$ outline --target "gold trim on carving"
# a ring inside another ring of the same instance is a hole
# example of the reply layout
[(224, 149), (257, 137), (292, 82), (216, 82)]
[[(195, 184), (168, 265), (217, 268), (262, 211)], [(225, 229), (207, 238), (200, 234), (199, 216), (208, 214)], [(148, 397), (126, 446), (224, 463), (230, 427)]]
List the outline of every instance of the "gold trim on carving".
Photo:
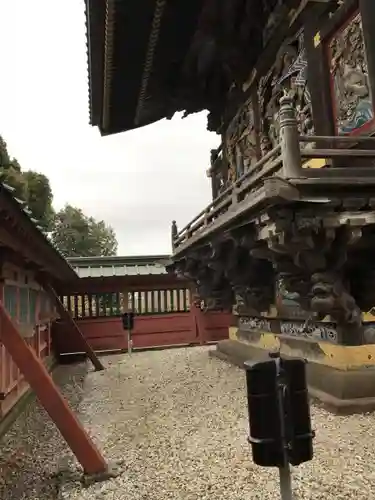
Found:
[(318, 32), (314, 35), (313, 42), (314, 40), (314, 47), (316, 48), (320, 46), (321, 42), (321, 34), (322, 33)]
[(322, 158), (324, 159), (319, 159), (315, 158), (303, 163), (302, 168), (315, 168), (317, 169), (330, 166), (331, 165), (331, 161), (328, 159)]

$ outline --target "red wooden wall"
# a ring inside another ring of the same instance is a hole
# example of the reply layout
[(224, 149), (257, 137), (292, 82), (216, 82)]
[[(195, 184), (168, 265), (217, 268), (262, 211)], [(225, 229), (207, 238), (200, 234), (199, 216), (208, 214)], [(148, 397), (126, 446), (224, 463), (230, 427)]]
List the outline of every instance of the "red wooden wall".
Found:
[[(149, 348), (165, 346), (196, 345), (219, 341), (228, 337), (228, 330), (232, 318), (232, 314), (221, 312), (203, 312), (193, 306), (192, 311), (154, 315), (140, 315), (135, 317), (134, 329), (132, 333), (133, 348)], [(127, 350), (127, 332), (122, 329), (121, 317), (101, 317), (99, 318), (75, 319), (85, 337), (95, 351)], [(60, 320), (53, 324), (54, 347), (60, 354), (77, 353), (82, 352), (82, 348), (79, 343), (79, 339), (70, 334), (70, 326)]]
[[(20, 329), (29, 330), (30, 338), (25, 338), (25, 342), (32, 348), (41, 359), (47, 359), (51, 352), (51, 321), (54, 316), (54, 311), (51, 303), (42, 288), (37, 282), (32, 272), (13, 265), (5, 263), (2, 270), (5, 282), (0, 286), (0, 298), (3, 302), (14, 322), (20, 325)], [(1, 341), (1, 334), (3, 326), (0, 321), (0, 419), (5, 416), (14, 405), (29, 388), (22, 374), (5, 348)]]
[[(0, 419), (4, 416), (25, 393), (29, 387), (22, 374), (1, 342), (1, 333), (0, 335)], [(41, 327), (37, 326), (35, 335), (31, 338), (25, 340), (34, 350), (41, 359), (46, 359), (50, 353), (50, 330), (49, 326)]]
[[(121, 321), (121, 311), (133, 311), (135, 315), (135, 327), (132, 333), (133, 349), (185, 345), (201, 345), (227, 338), (232, 315), (228, 313), (218, 312), (204, 312), (191, 302), (191, 295), (188, 282), (160, 275), (141, 276), (142, 283), (133, 283), (94, 280), (86, 281), (87, 287), (92, 289), (78, 290), (73, 293), (67, 291), (61, 295), (61, 300), (69, 311), (93, 349), (97, 351), (127, 350), (127, 333), (123, 329)], [(53, 326), (53, 335), (54, 347), (59, 354), (80, 353), (82, 348), (77, 337), (72, 334), (70, 325), (59, 320)], [(85, 283), (80, 281), (81, 287)]]

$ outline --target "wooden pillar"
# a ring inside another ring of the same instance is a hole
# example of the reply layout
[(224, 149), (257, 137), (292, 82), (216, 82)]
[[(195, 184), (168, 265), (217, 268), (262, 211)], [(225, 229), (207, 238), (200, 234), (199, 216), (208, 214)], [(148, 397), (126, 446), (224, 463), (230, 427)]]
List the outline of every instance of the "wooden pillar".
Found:
[(87, 474), (97, 474), (106, 473), (108, 469), (106, 462), (72, 411), (54, 383), (43, 363), (26, 343), (13, 323), (2, 302), (0, 302), (0, 314), (2, 342), (16, 364), (43, 406), (61, 433), (67, 443)]
[(211, 183), (211, 187), (212, 201), (214, 201), (218, 195), (218, 190), (217, 173), (214, 171), (209, 170), (207, 173), (207, 175), (210, 179)]
[(301, 154), (298, 133), (298, 129), (295, 111), (293, 107), (293, 100), (289, 95), (285, 94), (280, 101), (280, 109), (279, 116), (280, 126), (281, 148), (283, 167), (283, 174), (286, 179), (301, 177), (302, 172)]
[(50, 296), (53, 300), (56, 306), (57, 311), (61, 318), (65, 320), (72, 328), (75, 333), (80, 339), (84, 352), (86, 353), (96, 370), (98, 371), (105, 370), (103, 365), (89, 344), (86, 340), (82, 332), (73, 318), (70, 312), (65, 308), (63, 304), (60, 300), (53, 287), (42, 278), (39, 278), (42, 284), (44, 289)]
[[(218, 173), (222, 170), (223, 160), (224, 162), (223, 156), (222, 145), (217, 149), (212, 149), (210, 153), (210, 168), (207, 172), (207, 176), (211, 179), (211, 185), (212, 201), (215, 200), (219, 193), (219, 187)], [(222, 158), (219, 157), (220, 151), (222, 152)]]
[[(320, 41), (320, 26), (329, 15), (325, 14), (317, 19), (313, 17), (305, 24), (305, 36), (304, 40), (308, 63), (307, 70), (307, 74), (308, 86), (311, 97), (314, 125), (314, 130), (316, 135), (329, 136), (335, 135), (333, 111), (330, 83), (330, 75), (328, 61), (327, 50), (325, 44)], [(324, 142), (323, 148), (328, 145)], [(319, 81), (319, 85), (315, 84)], [(318, 148), (321, 145), (317, 144)]]

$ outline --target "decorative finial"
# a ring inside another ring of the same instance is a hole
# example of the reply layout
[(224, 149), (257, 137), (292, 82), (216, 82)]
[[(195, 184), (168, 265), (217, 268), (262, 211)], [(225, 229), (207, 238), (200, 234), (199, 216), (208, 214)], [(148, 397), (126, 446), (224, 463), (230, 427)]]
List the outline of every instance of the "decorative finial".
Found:
[(175, 220), (173, 220), (172, 223), (171, 229), (172, 243), (175, 238), (176, 238), (178, 234), (178, 230), (177, 225)]

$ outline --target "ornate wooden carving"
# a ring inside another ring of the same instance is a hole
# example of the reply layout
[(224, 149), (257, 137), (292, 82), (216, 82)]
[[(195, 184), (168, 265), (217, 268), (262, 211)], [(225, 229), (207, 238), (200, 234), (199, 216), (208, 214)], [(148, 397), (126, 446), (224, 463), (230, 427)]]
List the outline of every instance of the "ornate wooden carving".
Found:
[(212, 177), (213, 186), (214, 186), (213, 194), (213, 198), (214, 198), (224, 191), (228, 186), (228, 171), (229, 173), (228, 163), (222, 151), (220, 152), (216, 149), (212, 149), (210, 156), (210, 161), (211, 167), (209, 172), (209, 176)]
[(286, 281), (282, 275), (278, 277), (276, 284), (276, 296), (275, 303), (278, 316), (285, 318), (296, 318), (307, 319), (308, 314), (305, 310), (301, 308), (300, 303), (300, 294), (295, 292), (290, 292), (286, 285)]
[(184, 277), (194, 282), (196, 286), (196, 300), (204, 301), (206, 309), (210, 310), (221, 309), (231, 309), (233, 302), (233, 292), (228, 281), (226, 280), (223, 263), (212, 247), (204, 247), (201, 251), (197, 251), (180, 260), (168, 267), (168, 271)]
[(255, 258), (251, 256), (250, 250), (254, 245), (254, 240), (248, 232), (234, 231), (231, 235), (229, 240), (222, 247), (222, 252), (225, 274), (233, 290), (235, 301), (236, 309), (239, 314), (259, 314), (262, 312), (267, 312), (274, 301), (275, 293), (275, 279), (273, 266), (269, 261)]
[[(348, 160), (345, 175), (336, 168), (322, 173), (302, 170), (298, 135), (312, 135), (314, 131), (303, 36), (301, 32), (281, 47), (270, 70), (257, 82), (255, 75), (248, 90), (256, 93), (242, 105), (223, 135), (223, 153), (229, 164), (227, 177), (222, 179), (222, 187), (232, 182), (261, 157), (281, 141), (283, 168), (265, 170), (267, 176), (277, 174), (278, 179), (263, 179), (263, 184), (246, 185), (244, 190), (228, 197), (225, 216), (212, 210), (211, 217), (202, 218), (200, 239), (197, 228), (190, 246), (186, 239), (180, 253), (184, 255), (177, 263), (178, 271), (195, 281), (200, 296), (213, 308), (234, 305), (242, 318), (247, 318), (252, 325), (259, 321), (259, 329), (266, 327), (260, 318), (275, 301), (275, 283), (280, 305), (285, 308), (285, 301), (294, 301), (293, 317), (285, 321), (290, 311), (280, 321), (278, 334), (299, 335), (352, 345), (375, 341), (375, 326), (365, 327), (362, 319), (363, 311), (369, 311), (375, 305), (375, 266), (372, 262), (375, 239), (375, 215), (370, 185), (375, 185), (375, 175), (352, 169)], [(374, 116), (369, 94), (363, 38), (359, 16), (354, 16), (346, 27), (332, 38), (330, 48), (332, 56), (331, 73), (335, 80), (334, 90), (338, 105), (341, 133), (350, 133), (349, 127), (364, 127)], [(288, 155), (286, 125), (280, 136), (280, 124), (291, 123), (291, 117), (284, 119), (285, 109), (280, 111), (280, 98), (287, 92), (297, 112), (297, 126), (292, 124), (295, 140), (288, 143), (290, 151), (295, 151), (296, 169), (291, 168)], [(250, 203), (257, 195), (261, 201), (257, 205)], [(234, 97), (237, 83), (232, 86), (234, 102), (239, 102)], [(314, 150), (320, 157), (327, 152)], [(339, 24), (335, 13), (331, 21)], [(234, 83), (232, 67), (229, 73)], [(263, 40), (268, 33), (262, 32)], [(322, 43), (327, 39), (327, 30)], [(264, 192), (271, 193), (262, 198)]]
[(255, 117), (253, 96), (245, 102), (230, 124), (224, 136), (224, 145), (225, 153), (229, 163), (228, 181), (232, 182), (242, 175), (248, 168), (260, 159), (260, 155), (258, 135), (255, 122)]
[(260, 106), (260, 117), (261, 122), (260, 127), (262, 154), (266, 153), (280, 142), (278, 117), (280, 99), (286, 91), (292, 96), (297, 115), (297, 120), (300, 133), (306, 135), (314, 133), (310, 93), (308, 88), (307, 75), (307, 64), (305, 51), (303, 41), (303, 34), (299, 34), (296, 38), (288, 41), (281, 47), (276, 57), (276, 61), (267, 74), (260, 79), (258, 87), (258, 98)]
[(274, 333), (291, 337), (296, 337), (300, 339), (307, 339), (320, 342), (324, 341), (337, 344), (338, 338), (335, 324), (330, 322), (307, 322), (302, 319), (258, 318), (260, 317), (241, 316), (238, 325), (241, 333), (252, 332), (262, 333), (267, 332)]
[(354, 134), (363, 131), (368, 131), (369, 125), (374, 123), (374, 108), (370, 93), (368, 74), (368, 68), (362, 28), (361, 15), (357, 13), (329, 40), (329, 62), (333, 103), (337, 134)]
[[(277, 299), (293, 301), (294, 312), (278, 310), (283, 320), (290, 318), (277, 333), (296, 336), (299, 330), (302, 335), (328, 335), (337, 342), (352, 345), (375, 341), (374, 326), (362, 324), (363, 311), (368, 311), (375, 305), (375, 265), (373, 257), (373, 245), (375, 241), (375, 226), (373, 213), (367, 210), (346, 212), (342, 219), (331, 205), (320, 209), (305, 206), (268, 209), (240, 229), (234, 229), (212, 239), (177, 262), (174, 267), (186, 277), (195, 281), (199, 297), (204, 300), (208, 308), (231, 308), (234, 304), (240, 316), (258, 317), (267, 312)], [(322, 320), (330, 322), (331, 326), (321, 324)], [(368, 206), (365, 199), (362, 206)]]
[(179, 103), (179, 109), (187, 110), (185, 115), (205, 109), (209, 109), (208, 120), (208, 130), (217, 131), (222, 127), (222, 114), (225, 108), (228, 92), (234, 88), (241, 89), (242, 84), (247, 80), (259, 57), (281, 22), (287, 22), (290, 17), (290, 12), (300, 4), (300, 0), (208, 0), (204, 5), (198, 27), (191, 44), (182, 73), (182, 85), (174, 99)]
[(183, 259), (176, 262), (169, 270), (194, 281), (196, 285), (197, 294), (206, 304), (208, 309), (230, 309), (235, 305), (238, 312), (245, 314), (258, 314), (269, 309), (274, 300), (274, 271), (271, 263), (265, 260), (254, 259), (250, 256), (247, 238), (237, 233), (219, 241), (211, 241), (210, 244)]
[(336, 228), (324, 228), (324, 216), (308, 216), (298, 213), (291, 216), (289, 228), (275, 231), (266, 238), (268, 248), (272, 251), (272, 259), (276, 269), (283, 277), (284, 284), (287, 290), (295, 294), (295, 299), (305, 311), (310, 312), (313, 320), (321, 320), (328, 316), (336, 322), (340, 338), (346, 343), (361, 343), (363, 334), (361, 308), (352, 294), (350, 274), (347, 267), (347, 259), (351, 246), (355, 246), (362, 237), (361, 229), (344, 226)]

